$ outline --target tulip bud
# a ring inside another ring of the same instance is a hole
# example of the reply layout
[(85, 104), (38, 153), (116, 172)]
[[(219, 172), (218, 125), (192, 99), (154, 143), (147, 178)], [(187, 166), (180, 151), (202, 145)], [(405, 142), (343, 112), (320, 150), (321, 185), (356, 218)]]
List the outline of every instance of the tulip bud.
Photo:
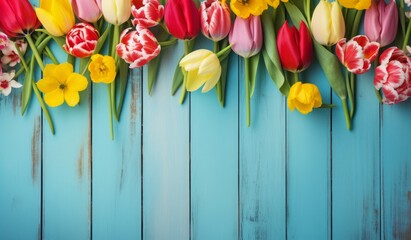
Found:
[(236, 17), (233, 27), (229, 35), (229, 41), (232, 46), (232, 50), (237, 54), (245, 58), (251, 57), (259, 53), (262, 47), (263, 38), (262, 31), (261, 21), (260, 16), (256, 16), (250, 15), (250, 17), (246, 19), (240, 17)]
[(373, 2), (370, 8), (365, 11), (364, 24), (364, 30), (365, 34), (369, 39), (371, 41), (375, 41), (380, 43), (381, 47), (386, 46), (393, 42), (396, 36), (398, 24), (398, 12), (395, 0), (391, 0), (387, 5), (384, 0), (380, 0), (379, 2)]
[(307, 114), (311, 112), (313, 108), (317, 108), (321, 107), (322, 103), (322, 98), (320, 93), (316, 85), (310, 83), (306, 83), (302, 84), (301, 82), (295, 82), (290, 89), (289, 94), (287, 98), (288, 107), (292, 112), (296, 107), (299, 112), (303, 114)]
[(0, 11), (2, 15), (2, 19), (0, 22), (0, 28), (4, 33), (10, 37), (22, 37), (27, 34), (29, 34), (34, 30), (39, 27), (40, 23), (37, 18), (36, 14), (32, 6), (28, 0), (0, 0)]
[(339, 0), (340, 4), (344, 7), (346, 8), (350, 8), (360, 10), (368, 9), (371, 5), (371, 1), (373, 0)]
[(186, 87), (188, 91), (194, 91), (200, 88), (204, 84), (202, 92), (207, 92), (213, 88), (217, 83), (220, 78), (221, 72), (221, 67), (220, 62), (216, 54), (208, 50), (203, 49), (197, 50), (187, 55), (180, 61), (180, 66), (187, 72), (187, 82)]
[(82, 21), (93, 23), (97, 22), (102, 15), (101, 11), (98, 4), (98, 0), (86, 0), (88, 1), (82, 0), (71, 0), (71, 2), (75, 15)]
[(157, 41), (155, 37), (149, 30), (145, 28), (139, 29), (139, 31), (130, 31), (131, 27), (123, 31), (120, 37), (120, 43), (116, 46), (116, 50), (119, 56), (128, 63), (130, 64), (130, 68), (142, 67), (158, 55), (161, 51), (161, 47)]
[(38, 18), (44, 27), (51, 35), (56, 36), (61, 36), (67, 33), (75, 24), (75, 20), (73, 12), (70, 3), (66, 0), (41, 0), (40, 3), (40, 7), (36, 8), (35, 9)]
[(193, 39), (199, 34), (201, 26), (200, 21), (200, 16), (196, 6), (193, 0), (168, 0), (165, 6), (164, 20), (167, 27), (171, 35), (179, 39)]
[(311, 27), (312, 33), (316, 41), (321, 44), (329, 46), (333, 45), (343, 38), (345, 33), (345, 24), (342, 12), (337, 2), (328, 2), (328, 0), (321, 0), (318, 4), (314, 10), (311, 21)]
[(277, 46), (280, 59), (282, 65), (284, 69), (294, 72), (299, 72), (305, 70), (311, 64), (313, 57), (313, 49), (312, 42), (309, 31), (305, 23), (301, 21), (299, 30), (294, 26), (290, 27), (287, 20), (280, 29), (277, 36)]
[(221, 40), (225, 38), (229, 34), (231, 27), (231, 22), (230, 11), (228, 6), (225, 2), (221, 2), (218, 0), (208, 0), (201, 3), (200, 7), (201, 19), (201, 28), (203, 35), (212, 40), (216, 42)]
[(157, 0), (133, 0), (133, 4), (131, 10), (131, 12), (134, 18), (131, 23), (135, 26), (139, 25), (139, 28), (147, 28), (155, 26), (160, 22), (163, 17), (164, 13), (164, 6), (160, 4), (161, 3)]
[(97, 42), (99, 38), (99, 34), (97, 30), (91, 25), (87, 23), (79, 23), (74, 26), (66, 35), (66, 44), (63, 45), (63, 49), (68, 53), (78, 58), (83, 58), (91, 56), (96, 48)]
[(131, 0), (97, 0), (101, 2), (101, 4), (99, 5), (104, 17), (107, 22), (118, 26), (122, 24), (127, 21), (130, 17), (131, 13)]

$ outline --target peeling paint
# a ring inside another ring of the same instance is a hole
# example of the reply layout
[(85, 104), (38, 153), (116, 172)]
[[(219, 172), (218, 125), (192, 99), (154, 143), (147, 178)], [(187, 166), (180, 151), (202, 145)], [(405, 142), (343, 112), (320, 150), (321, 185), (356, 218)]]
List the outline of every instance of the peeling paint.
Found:
[(18, 108), (20, 105), (21, 95), (13, 94), (13, 114), (16, 115)]
[(40, 117), (37, 117), (34, 122), (33, 131), (31, 142), (31, 151), (32, 157), (31, 155), (32, 161), (32, 177), (33, 183), (37, 180), (38, 172), (38, 165), (40, 161), (40, 144), (41, 135), (40, 137), (41, 132)]
[(81, 146), (79, 154), (78, 165), (78, 174), (79, 178), (82, 178), (83, 174), (83, 169), (84, 153), (84, 146)]
[(139, 71), (134, 71), (131, 78), (131, 94), (130, 113), (130, 136), (131, 138), (135, 136), (136, 132), (137, 109), (137, 102), (140, 96), (140, 82), (141, 80), (139, 76), (141, 70), (137, 70)]
[(124, 168), (125, 156), (124, 151), (125, 151), (123, 147), (122, 150), (122, 161), (121, 165), (120, 178), (120, 185), (119, 187), (121, 193), (122, 190), (123, 181), (124, 175)]

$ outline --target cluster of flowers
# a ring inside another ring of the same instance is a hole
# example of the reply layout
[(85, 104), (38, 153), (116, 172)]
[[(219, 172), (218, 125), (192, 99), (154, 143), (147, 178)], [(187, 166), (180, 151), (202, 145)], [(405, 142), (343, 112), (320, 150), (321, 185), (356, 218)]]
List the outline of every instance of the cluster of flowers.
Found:
[[(19, 83), (13, 80), (14, 73), (11, 69), (17, 62), (21, 62), (21, 72), (25, 72), (22, 97), (22, 113), (26, 108), (32, 91), (35, 93), (53, 130), (52, 122), (45, 104), (51, 107), (61, 106), (65, 101), (70, 106), (76, 106), (80, 100), (79, 92), (87, 89), (89, 76), (92, 82), (108, 84), (111, 130), (113, 118), (118, 120), (127, 81), (127, 68), (137, 68), (148, 64), (149, 92), (152, 88), (163, 50), (176, 43), (177, 39), (184, 41), (184, 54), (176, 68), (172, 86), (173, 95), (182, 85), (180, 104), (184, 101), (186, 91), (195, 91), (202, 87), (202, 93), (215, 88), (219, 102), (224, 106), (228, 59), (231, 50), (244, 58), (247, 126), (251, 124), (250, 100), (254, 92), (258, 64), (261, 56), (269, 74), (281, 93), (285, 95), (290, 110), (296, 109), (304, 114), (310, 113), (314, 108), (325, 107), (320, 92), (315, 83), (302, 83), (300, 73), (308, 68), (313, 61), (315, 55), (329, 81), (330, 85), (342, 102), (348, 129), (354, 115), (355, 97), (355, 75), (370, 71), (372, 63), (376, 60), (374, 83), (377, 94), (383, 103), (390, 104), (398, 103), (411, 97), (411, 60), (406, 51), (411, 29), (411, 20), (398, 21), (411, 13), (405, 9), (411, 5), (410, 0), (402, 0), (397, 8), (396, 0), (341, 0), (335, 1), (321, 0), (311, 13), (311, 1), (274, 0), (205, 0), (201, 3), (195, 0), (42, 0), (39, 7), (33, 8), (28, 0), (0, 0), (0, 10), (5, 18), (0, 23), (0, 49), (2, 53), (1, 63), (8, 66), (0, 79), (0, 91), (7, 96), (12, 88), (22, 87)], [(71, 57), (67, 63), (59, 63), (47, 45), (52, 38)], [(214, 51), (203, 49), (193, 51), (195, 38), (201, 33), (214, 42)], [(43, 72), (42, 79), (35, 81), (32, 77), (35, 61)], [(364, 35), (357, 35), (362, 16), (362, 10), (366, 10), (364, 18)], [(74, 59), (81, 59), (78, 73), (74, 72)], [(392, 45), (395, 39), (403, 39), (401, 48)], [(32, 54), (26, 59), (24, 55), (28, 43)], [(43, 56), (47, 57), (54, 63), (44, 65)], [(401, 25), (400, 37), (396, 38), (399, 21)], [(341, 73), (340, 64), (344, 66), (346, 77)], [(109, 49), (105, 56), (102, 49)], [(235, 19), (230, 16), (233, 11)], [(111, 39), (106, 41), (108, 35)]]

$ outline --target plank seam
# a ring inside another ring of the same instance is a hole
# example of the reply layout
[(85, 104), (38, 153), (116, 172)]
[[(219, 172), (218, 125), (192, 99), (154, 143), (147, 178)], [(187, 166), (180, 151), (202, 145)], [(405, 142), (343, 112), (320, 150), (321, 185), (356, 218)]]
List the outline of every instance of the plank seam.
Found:
[(237, 239), (242, 239), (241, 230), (241, 215), (240, 190), (241, 192), (240, 183), (240, 138), (241, 134), (240, 125), (241, 124), (240, 119), (240, 109), (241, 81), (241, 71), (242, 71), (240, 58), (237, 56), (237, 71), (238, 79), (237, 77), (238, 84), (237, 82), (238, 86), (237, 92), (238, 90), (237, 99), (237, 113), (238, 111), (237, 119), (237, 132), (238, 136), (237, 141), (237, 212)]
[[(333, 239), (333, 120), (332, 122), (333, 116), (333, 110), (334, 109), (330, 108), (330, 137), (329, 135), (330, 141), (330, 189), (329, 198), (330, 204), (329, 202), (330, 214), (330, 221), (329, 226), (330, 232), (330, 236), (329, 236), (331, 240)], [(333, 100), (333, 93), (331, 89), (330, 90), (330, 101), (332, 104)]]
[(145, 239), (144, 238), (144, 206), (143, 201), (144, 201), (143, 197), (144, 191), (143, 192), (144, 186), (144, 177), (143, 172), (144, 161), (143, 142), (144, 138), (142, 137), (144, 136), (143, 132), (144, 130), (143, 123), (144, 117), (143, 119), (144, 113), (144, 97), (143, 93), (144, 85), (143, 80), (144, 76), (144, 72), (140, 69), (140, 77), (139, 81), (141, 85), (140, 89), (141, 103), (140, 132), (141, 130), (140, 137), (140, 143), (141, 141), (140, 148), (140, 166), (141, 184), (140, 189), (141, 187), (140, 194), (141, 207), (140, 220), (140, 226), (141, 230), (140, 234), (141, 240)]
[(189, 194), (188, 198), (189, 197), (188, 201), (189, 207), (189, 239), (191, 240), (192, 238), (192, 207), (191, 190), (192, 186), (191, 177), (191, 105), (191, 93), (190, 91), (188, 95), (189, 99), (189, 107), (188, 105), (189, 111), (189, 119), (188, 144), (189, 142), (188, 151), (189, 158), (188, 161), (188, 167), (189, 171), (188, 175), (189, 179), (188, 178), (189, 190), (188, 188)]
[(93, 116), (93, 101), (92, 103), (93, 95), (93, 87), (90, 88), (89, 105), (90, 105), (89, 112), (89, 122), (90, 126), (89, 133), (90, 143), (89, 141), (90, 147), (89, 151), (90, 171), (90, 214), (90, 239), (92, 240), (93, 238), (93, 150), (92, 152), (93, 146), (93, 130), (92, 132), (93, 126), (93, 120), (92, 122)]
[(383, 105), (379, 103), (379, 150), (378, 154), (379, 166), (379, 181), (380, 187), (379, 185), (380, 194), (379, 199), (380, 197), (380, 202), (379, 206), (380, 210), (379, 223), (380, 239), (385, 239), (384, 222), (384, 215), (383, 217), (384, 211), (384, 203), (383, 174), (383, 168), (382, 147), (382, 141), (383, 113)]
[(288, 191), (288, 162), (289, 158), (288, 147), (288, 135), (289, 131), (288, 126), (288, 120), (287, 101), (284, 101), (283, 105), (283, 109), (285, 118), (284, 124), (285, 132), (284, 138), (285, 144), (284, 149), (285, 147), (285, 162), (284, 166), (285, 176), (285, 239), (288, 240), (288, 229), (289, 213), (288, 198), (289, 200)]

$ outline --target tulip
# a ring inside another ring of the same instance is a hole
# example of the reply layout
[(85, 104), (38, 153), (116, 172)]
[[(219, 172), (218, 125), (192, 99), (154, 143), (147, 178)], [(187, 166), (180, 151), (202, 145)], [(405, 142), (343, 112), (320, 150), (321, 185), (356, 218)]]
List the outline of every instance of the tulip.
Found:
[(371, 1), (373, 0), (339, 0), (340, 4), (346, 8), (350, 8), (360, 10), (368, 9), (371, 5)]
[(321, 0), (318, 4), (314, 10), (311, 21), (311, 27), (312, 33), (316, 41), (321, 44), (329, 46), (333, 45), (343, 38), (345, 33), (345, 24), (342, 12), (337, 2), (328, 2), (328, 0)]
[(0, 28), (4, 33), (10, 37), (22, 37), (29, 34), (39, 27), (40, 23), (37, 18), (32, 6), (28, 0), (0, 0), (0, 11), (2, 15), (2, 19), (0, 22)]
[(394, 41), (397, 32), (398, 20), (398, 12), (395, 0), (391, 0), (387, 5), (384, 0), (379, 0), (379, 2), (373, 2), (370, 8), (365, 11), (364, 24), (364, 28), (365, 34), (369, 39), (371, 41), (375, 41), (380, 43), (381, 47), (387, 46)]
[(147, 29), (143, 28), (138, 31), (130, 31), (131, 29), (130, 27), (122, 32), (120, 39), (120, 43), (117, 45), (116, 50), (119, 56), (128, 63), (130, 64), (130, 68), (142, 67), (158, 55), (161, 51), (161, 47), (157, 41), (154, 35)]
[(208, 0), (201, 3), (200, 7), (201, 19), (201, 28), (203, 35), (212, 40), (216, 42), (221, 40), (225, 38), (229, 34), (231, 27), (231, 23), (230, 10), (228, 6), (225, 2), (221, 2), (218, 0)]
[(375, 69), (374, 84), (375, 88), (378, 90), (382, 89), (384, 96), (383, 102), (386, 104), (393, 104), (401, 102), (407, 100), (411, 95), (411, 59), (403, 51), (396, 47), (390, 47), (383, 52), (380, 57), (379, 62), (380, 65)]
[(184, 70), (188, 72), (187, 79), (186, 87), (187, 91), (194, 91), (200, 88), (204, 84), (202, 91), (203, 93), (211, 90), (217, 83), (220, 78), (221, 72), (221, 67), (220, 62), (216, 54), (208, 50), (202, 49), (201, 50), (197, 50), (187, 55), (180, 61), (180, 65)]
[(165, 6), (164, 20), (167, 27), (171, 35), (179, 39), (193, 39), (199, 34), (201, 26), (200, 21), (200, 16), (196, 6), (193, 0), (168, 0)]
[(93, 23), (97, 22), (102, 15), (101, 11), (97, 2), (100, 2), (97, 0), (86, 0), (88, 1), (82, 0), (71, 0), (71, 2), (75, 15), (82, 21)]
[(280, 29), (278, 33), (277, 40), (277, 44), (278, 52), (282, 66), (285, 69), (292, 72), (299, 72), (305, 70), (311, 64), (313, 57), (313, 49), (312, 42), (309, 31), (305, 23), (301, 21), (299, 30), (294, 26), (290, 27), (287, 20)]
[(132, 15), (134, 18), (131, 23), (135, 26), (139, 25), (139, 26), (143, 28), (147, 28), (155, 26), (160, 22), (163, 17), (164, 13), (164, 7), (160, 3), (158, 0), (134, 0), (133, 3), (131, 10)]
[(131, 14), (131, 0), (98, 0), (100, 3), (100, 8), (106, 21), (111, 24), (118, 26), (127, 21), (129, 18)]
[(70, 3), (66, 0), (40, 0), (40, 7), (36, 8), (35, 9), (37, 16), (45, 29), (53, 36), (61, 36), (65, 34), (73, 27), (75, 23), (75, 19)]
[(262, 31), (261, 21), (259, 16), (252, 16), (252, 14), (249, 18), (245, 19), (240, 17), (236, 17), (233, 27), (229, 35), (229, 41), (232, 46), (232, 50), (237, 54), (245, 58), (251, 57), (259, 53), (262, 47), (263, 38)]
[(342, 64), (346, 67), (349, 72), (356, 74), (361, 74), (366, 72), (370, 69), (371, 63), (377, 57), (380, 45), (379, 43), (375, 42), (370, 42), (366, 35), (358, 35), (353, 38), (347, 42), (345, 38), (341, 39), (336, 46), (336, 54)]
[(96, 48), (97, 42), (99, 38), (99, 34), (97, 30), (91, 25), (87, 23), (79, 23), (74, 26), (66, 35), (66, 44), (63, 45), (63, 49), (70, 54), (78, 58), (83, 58), (91, 56)]
[(288, 106), (292, 112), (296, 107), (299, 112), (303, 114), (307, 114), (311, 112), (313, 108), (317, 108), (321, 107), (322, 103), (322, 98), (320, 93), (316, 85), (310, 83), (306, 83), (302, 84), (301, 82), (297, 82), (291, 86), (287, 100)]

